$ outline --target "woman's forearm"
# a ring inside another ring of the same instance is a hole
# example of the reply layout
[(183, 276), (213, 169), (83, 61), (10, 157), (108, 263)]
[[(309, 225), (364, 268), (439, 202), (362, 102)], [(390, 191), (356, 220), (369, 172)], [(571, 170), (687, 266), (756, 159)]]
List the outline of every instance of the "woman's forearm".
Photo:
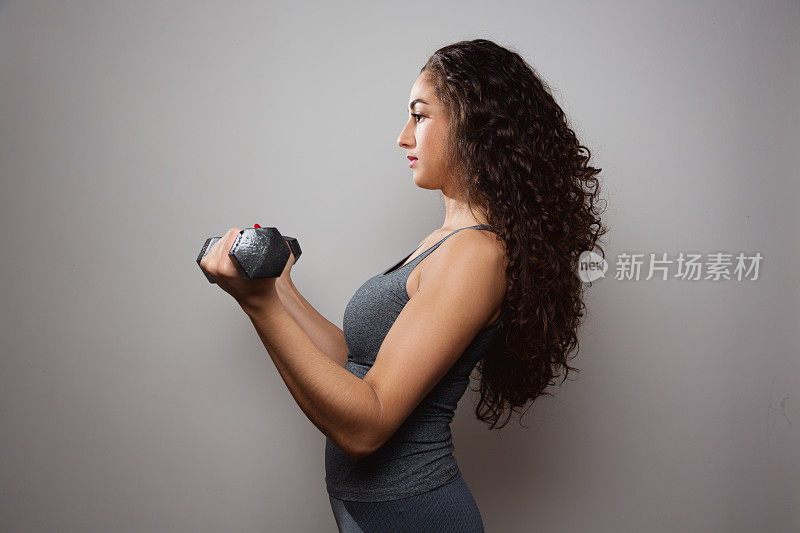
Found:
[(282, 378), (296, 402), (312, 423), (351, 459), (357, 459), (370, 453), (374, 426), (380, 415), (380, 404), (378, 396), (371, 385), (340, 366), (318, 348), (311, 339), (286, 311), (279, 299), (275, 297), (259, 303), (258, 309), (241, 306), (250, 319)]
[(278, 278), (276, 282), (276, 289), (284, 307), (289, 314), (318, 347), (340, 366), (345, 366), (348, 350), (342, 330), (324, 317), (302, 296), (290, 279)]

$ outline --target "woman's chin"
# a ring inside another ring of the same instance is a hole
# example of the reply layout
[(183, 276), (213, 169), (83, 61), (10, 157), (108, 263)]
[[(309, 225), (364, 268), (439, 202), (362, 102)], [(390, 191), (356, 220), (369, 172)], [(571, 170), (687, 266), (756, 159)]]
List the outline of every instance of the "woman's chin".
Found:
[(428, 190), (435, 190), (439, 188), (438, 184), (434, 183), (431, 183), (420, 176), (416, 173), (414, 173), (413, 178), (414, 183), (417, 187)]

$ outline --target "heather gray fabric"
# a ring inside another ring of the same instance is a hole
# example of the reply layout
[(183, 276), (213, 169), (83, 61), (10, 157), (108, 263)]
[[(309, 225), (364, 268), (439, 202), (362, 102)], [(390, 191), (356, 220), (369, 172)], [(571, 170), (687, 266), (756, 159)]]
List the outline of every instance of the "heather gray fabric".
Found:
[(378, 502), (361, 502), (345, 501), (329, 496), (339, 533), (484, 533), (484, 525), (478, 506), (460, 472), (443, 485), (428, 492), (400, 499)]
[[(326, 484), (329, 495), (342, 500), (366, 502), (376, 502), (409, 497), (440, 487), (461, 472), (455, 459), (450, 425), (458, 402), (468, 386), (471, 371), (488, 349), (497, 331), (499, 319), (477, 334), (460, 358), (417, 407), (389, 440), (373, 454), (355, 461), (346, 456), (327, 438), (325, 452)], [(406, 290), (406, 282), (411, 271), (450, 236), (467, 228), (460, 228), (446, 236), (407, 264), (402, 265), (414, 252), (409, 254), (390, 269), (367, 280), (355, 293), (346, 307), (343, 322), (344, 337), (349, 349), (345, 369), (362, 379), (372, 365), (385, 336), (409, 299)], [(495, 231), (485, 224), (468, 227)]]

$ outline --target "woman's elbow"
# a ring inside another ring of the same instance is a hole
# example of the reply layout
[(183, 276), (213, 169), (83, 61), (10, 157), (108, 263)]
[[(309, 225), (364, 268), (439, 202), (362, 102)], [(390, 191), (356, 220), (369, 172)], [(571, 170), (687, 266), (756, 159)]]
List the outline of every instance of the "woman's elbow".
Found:
[(375, 447), (367, 444), (361, 443), (358, 444), (354, 443), (349, 445), (342, 448), (342, 450), (345, 456), (354, 461), (362, 459), (372, 454), (376, 449)]

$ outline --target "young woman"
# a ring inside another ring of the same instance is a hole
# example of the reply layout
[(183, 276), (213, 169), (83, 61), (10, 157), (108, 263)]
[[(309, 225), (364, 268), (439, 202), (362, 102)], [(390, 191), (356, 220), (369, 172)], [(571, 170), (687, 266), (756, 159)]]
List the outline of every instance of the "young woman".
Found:
[(480, 398), (474, 414), (493, 429), (508, 406), (508, 415), (543, 395), (562, 365), (568, 375), (567, 355), (578, 346), (577, 330), (583, 315), (583, 286), (575, 271), (580, 252), (595, 249), (605, 230), (598, 216), (599, 169), (588, 166), (589, 152), (578, 140), (544, 82), (518, 54), (483, 38), (445, 46), (431, 56), (410, 89), (409, 119), (398, 138), (418, 187), (442, 192), (446, 208), (445, 222), (399, 263), (367, 280), (355, 293), (345, 309), (343, 331), (325, 319), (301, 295), (290, 279), (292, 257), (279, 279), (241, 280), (226, 254), (239, 228), (231, 228), (200, 264), (235, 299), (252, 321), (269, 354), (298, 405), (326, 437), (326, 486), (340, 532), (483, 531), (482, 517), (454, 457), (450, 423), (475, 367), (480, 375)]

